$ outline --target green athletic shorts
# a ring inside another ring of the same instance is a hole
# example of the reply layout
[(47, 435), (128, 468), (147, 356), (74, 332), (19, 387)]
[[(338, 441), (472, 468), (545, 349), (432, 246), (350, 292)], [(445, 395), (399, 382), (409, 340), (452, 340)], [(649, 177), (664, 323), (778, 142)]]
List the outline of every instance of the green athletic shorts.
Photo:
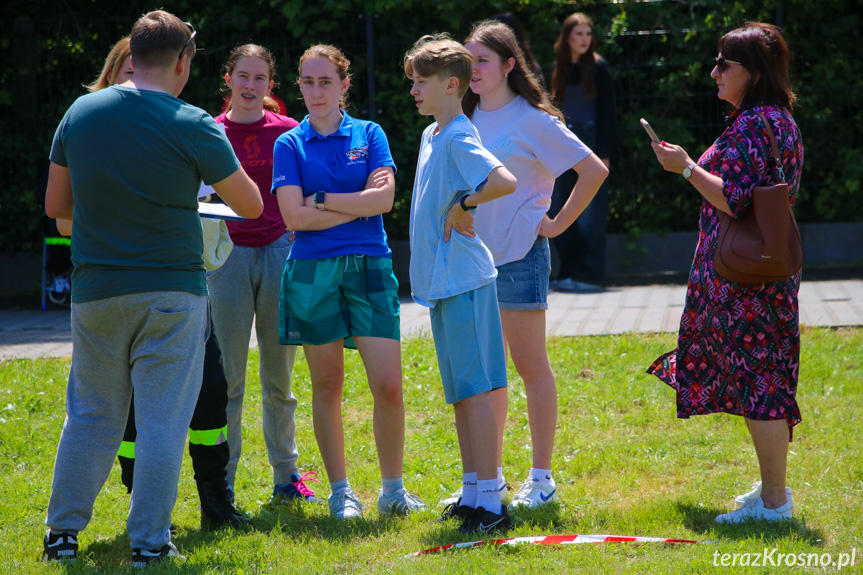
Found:
[(348, 255), (323, 259), (287, 259), (282, 281), (279, 314), (279, 327), (280, 343), (288, 345), (321, 345), (343, 339), (345, 347), (356, 348), (353, 337), (376, 337), (400, 340), (398, 282), (393, 273), (391, 258)]

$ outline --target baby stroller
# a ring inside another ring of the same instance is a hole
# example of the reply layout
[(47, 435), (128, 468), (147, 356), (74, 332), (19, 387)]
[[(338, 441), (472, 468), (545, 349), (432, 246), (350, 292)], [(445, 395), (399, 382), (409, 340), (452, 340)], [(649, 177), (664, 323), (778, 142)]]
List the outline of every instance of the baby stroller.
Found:
[(47, 229), (55, 227), (52, 219), (44, 227), (46, 233), (43, 244), (43, 260), (41, 309), (46, 310), (48, 301), (59, 307), (69, 308), (71, 304), (71, 275), (72, 271), (71, 252), (71, 238), (65, 237), (53, 237)]

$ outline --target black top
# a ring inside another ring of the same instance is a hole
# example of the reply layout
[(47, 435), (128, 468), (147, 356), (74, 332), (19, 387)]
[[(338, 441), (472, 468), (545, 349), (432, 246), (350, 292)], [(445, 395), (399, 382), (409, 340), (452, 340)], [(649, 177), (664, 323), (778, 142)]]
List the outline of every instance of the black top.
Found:
[(615, 160), (618, 155), (618, 144), (616, 130), (616, 117), (612, 79), (608, 64), (603, 58), (599, 58), (596, 64), (596, 93), (594, 97), (586, 97), (581, 91), (580, 86), (581, 72), (578, 64), (573, 64), (565, 93), (562, 99), (561, 108), (565, 116), (568, 127), (602, 159)]

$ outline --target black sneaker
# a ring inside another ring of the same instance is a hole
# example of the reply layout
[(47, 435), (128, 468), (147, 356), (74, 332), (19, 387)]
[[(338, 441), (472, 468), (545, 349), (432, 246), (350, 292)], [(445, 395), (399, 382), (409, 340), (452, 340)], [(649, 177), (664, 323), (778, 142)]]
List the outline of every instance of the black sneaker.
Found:
[(61, 562), (73, 564), (77, 557), (78, 547), (77, 534), (69, 533), (52, 533), (50, 528), (43, 539), (43, 548), (42, 561), (47, 562)]
[(435, 522), (444, 522), (451, 519), (466, 519), (471, 516), (473, 512), (473, 508), (461, 504), (461, 496), (456, 501), (445, 506), (441, 515)]
[(459, 527), (458, 531), (463, 534), (476, 533), (485, 534), (489, 534), (496, 531), (505, 531), (512, 528), (513, 524), (506, 507), (502, 505), (502, 513), (498, 514), (488, 511), (482, 507), (476, 508), (471, 516)]
[(154, 550), (132, 549), (132, 566), (135, 568), (143, 568), (155, 562), (160, 561), (165, 558), (173, 558), (186, 559), (179, 552), (172, 542), (170, 541), (159, 550)]

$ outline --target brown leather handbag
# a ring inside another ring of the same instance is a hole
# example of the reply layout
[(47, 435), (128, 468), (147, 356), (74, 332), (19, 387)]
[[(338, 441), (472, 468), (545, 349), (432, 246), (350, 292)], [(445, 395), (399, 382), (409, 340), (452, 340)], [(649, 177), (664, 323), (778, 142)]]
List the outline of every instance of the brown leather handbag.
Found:
[(801, 235), (789, 200), (789, 192), (781, 162), (779, 148), (770, 124), (764, 114), (758, 113), (766, 127), (772, 150), (773, 158), (780, 183), (769, 186), (754, 187), (751, 207), (740, 217), (736, 219), (718, 210), (720, 229), (714, 256), (714, 267), (719, 275), (728, 280), (742, 284), (757, 284), (772, 283), (788, 279), (801, 269), (803, 260)]

